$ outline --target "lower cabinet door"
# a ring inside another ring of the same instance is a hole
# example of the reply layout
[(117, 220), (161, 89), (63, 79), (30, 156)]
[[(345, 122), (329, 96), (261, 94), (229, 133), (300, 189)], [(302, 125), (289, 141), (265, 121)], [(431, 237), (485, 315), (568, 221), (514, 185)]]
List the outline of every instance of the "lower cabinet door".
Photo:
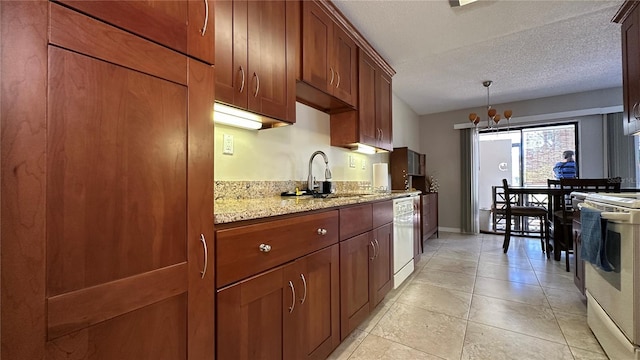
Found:
[(278, 268), (263, 273), (219, 291), (217, 295), (217, 359), (249, 360), (260, 359), (324, 359), (339, 345), (339, 248), (337, 244), (305, 256)]
[(219, 291), (217, 295), (217, 360), (224, 360), (283, 359), (283, 328), (290, 328), (299, 321), (300, 313), (288, 310), (296, 301), (293, 288), (285, 279), (283, 268), (280, 267)]
[[(340, 343), (339, 313), (340, 309), (339, 298), (339, 244), (330, 247), (308, 255), (296, 261), (285, 270), (285, 278), (293, 279), (297, 297), (296, 310), (301, 312), (298, 324), (290, 335), (285, 336), (285, 355), (285, 359), (326, 359), (329, 355)], [(298, 341), (290, 344), (288, 340), (299, 335)], [(295, 351), (288, 351), (289, 345), (296, 347)]]
[(369, 314), (369, 267), (374, 258), (375, 253), (372, 235), (371, 231), (365, 233), (341, 242), (340, 245), (340, 296), (341, 339), (344, 340)]
[(372, 310), (381, 302), (384, 297), (391, 289), (393, 285), (393, 266), (392, 262), (393, 230), (393, 224), (389, 223), (373, 230), (373, 240), (376, 246), (376, 251), (371, 265), (370, 274), (370, 309)]

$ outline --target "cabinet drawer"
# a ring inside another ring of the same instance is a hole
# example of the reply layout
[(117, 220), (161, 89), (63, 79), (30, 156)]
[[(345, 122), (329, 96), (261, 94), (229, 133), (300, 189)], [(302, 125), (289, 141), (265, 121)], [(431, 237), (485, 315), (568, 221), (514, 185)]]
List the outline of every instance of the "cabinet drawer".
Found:
[(385, 224), (389, 223), (393, 221), (393, 200), (388, 201), (380, 202), (373, 204), (373, 228), (376, 228)]
[(347, 239), (359, 234), (372, 230), (372, 205), (369, 204), (361, 205), (340, 209), (340, 240)]
[[(216, 232), (216, 283), (218, 288), (274, 267), (330, 245), (338, 242), (338, 210), (308, 215), (221, 230)], [(270, 246), (270, 251), (264, 251), (260, 249), (262, 244)]]

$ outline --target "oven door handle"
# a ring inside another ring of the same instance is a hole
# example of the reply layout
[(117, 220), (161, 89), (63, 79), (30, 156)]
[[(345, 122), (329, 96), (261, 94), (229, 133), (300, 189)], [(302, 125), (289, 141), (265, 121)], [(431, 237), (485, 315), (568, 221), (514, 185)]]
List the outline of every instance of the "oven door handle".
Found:
[(601, 218), (611, 221), (631, 222), (631, 213), (621, 212), (602, 212), (601, 214)]

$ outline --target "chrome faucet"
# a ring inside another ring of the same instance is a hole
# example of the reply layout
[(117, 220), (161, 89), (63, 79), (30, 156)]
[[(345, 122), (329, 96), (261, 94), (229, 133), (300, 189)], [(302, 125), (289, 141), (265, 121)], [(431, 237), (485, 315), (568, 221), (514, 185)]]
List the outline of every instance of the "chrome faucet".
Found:
[(315, 180), (312, 173), (312, 165), (315, 155), (322, 155), (326, 166), (325, 173), (325, 180), (329, 180), (332, 176), (328, 164), (328, 158), (326, 154), (322, 151), (315, 151), (311, 156), (309, 160), (308, 177), (307, 186), (308, 190), (313, 192), (318, 185), (315, 185)]

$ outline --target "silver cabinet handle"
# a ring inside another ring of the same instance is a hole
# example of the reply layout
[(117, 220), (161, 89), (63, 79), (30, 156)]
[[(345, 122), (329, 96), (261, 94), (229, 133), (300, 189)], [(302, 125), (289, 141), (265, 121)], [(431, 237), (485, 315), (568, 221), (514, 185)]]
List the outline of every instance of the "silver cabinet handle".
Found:
[(317, 230), (317, 234), (323, 236), (327, 234), (327, 230), (323, 228), (318, 228)]
[(260, 87), (260, 82), (259, 77), (254, 71), (254, 77), (256, 78), (257, 84), (255, 92), (253, 96), (256, 97), (257, 97)]
[(300, 300), (302, 305), (304, 303), (306, 299), (307, 293), (307, 285), (306, 280), (303, 274), (300, 274), (300, 276), (303, 282), (304, 288), (304, 295), (302, 299)]
[(383, 129), (380, 129), (380, 139), (382, 142), (384, 138), (384, 134)]
[(205, 8), (205, 17), (203, 27), (201, 30), (201, 36), (204, 36), (206, 32), (207, 28), (209, 13), (209, 11), (208, 0), (204, 0)]
[(340, 84), (340, 78), (341, 80), (339, 72), (336, 72), (337, 76), (337, 79), (336, 88), (338, 88)]
[(293, 281), (289, 281), (289, 286), (291, 290), (292, 294), (292, 303), (290, 307), (289, 308), (289, 313), (290, 313), (294, 310), (295, 306), (295, 300), (296, 298), (294, 286), (292, 282)]
[(204, 264), (203, 271), (201, 271), (201, 278), (204, 279), (206, 272), (208, 264), (208, 252), (207, 247), (206, 240), (203, 234), (201, 234), (200, 241), (202, 242), (204, 251)]
[(331, 74), (330, 85), (333, 84), (334, 78), (334, 72), (332, 68), (330, 67), (329, 69)]
[(380, 249), (378, 240), (376, 239), (374, 239), (374, 242), (376, 246), (375, 258), (377, 258), (379, 255), (379, 249)]
[(240, 66), (241, 76), (242, 76), (241, 81), (241, 86), (239, 90), (239, 93), (242, 93), (245, 85), (245, 75), (244, 70), (242, 66)]
[(373, 256), (368, 259), (373, 260), (375, 259), (375, 252), (376, 252), (374, 243), (372, 242), (374, 241), (370, 241), (369, 244), (369, 246), (370, 244), (373, 250)]
[(271, 246), (267, 244), (260, 244), (259, 247), (260, 251), (263, 252), (267, 253), (271, 251)]
[(639, 104), (640, 103), (636, 102), (635, 103), (632, 110), (632, 115), (637, 121), (640, 117), (640, 115), (638, 113)]

